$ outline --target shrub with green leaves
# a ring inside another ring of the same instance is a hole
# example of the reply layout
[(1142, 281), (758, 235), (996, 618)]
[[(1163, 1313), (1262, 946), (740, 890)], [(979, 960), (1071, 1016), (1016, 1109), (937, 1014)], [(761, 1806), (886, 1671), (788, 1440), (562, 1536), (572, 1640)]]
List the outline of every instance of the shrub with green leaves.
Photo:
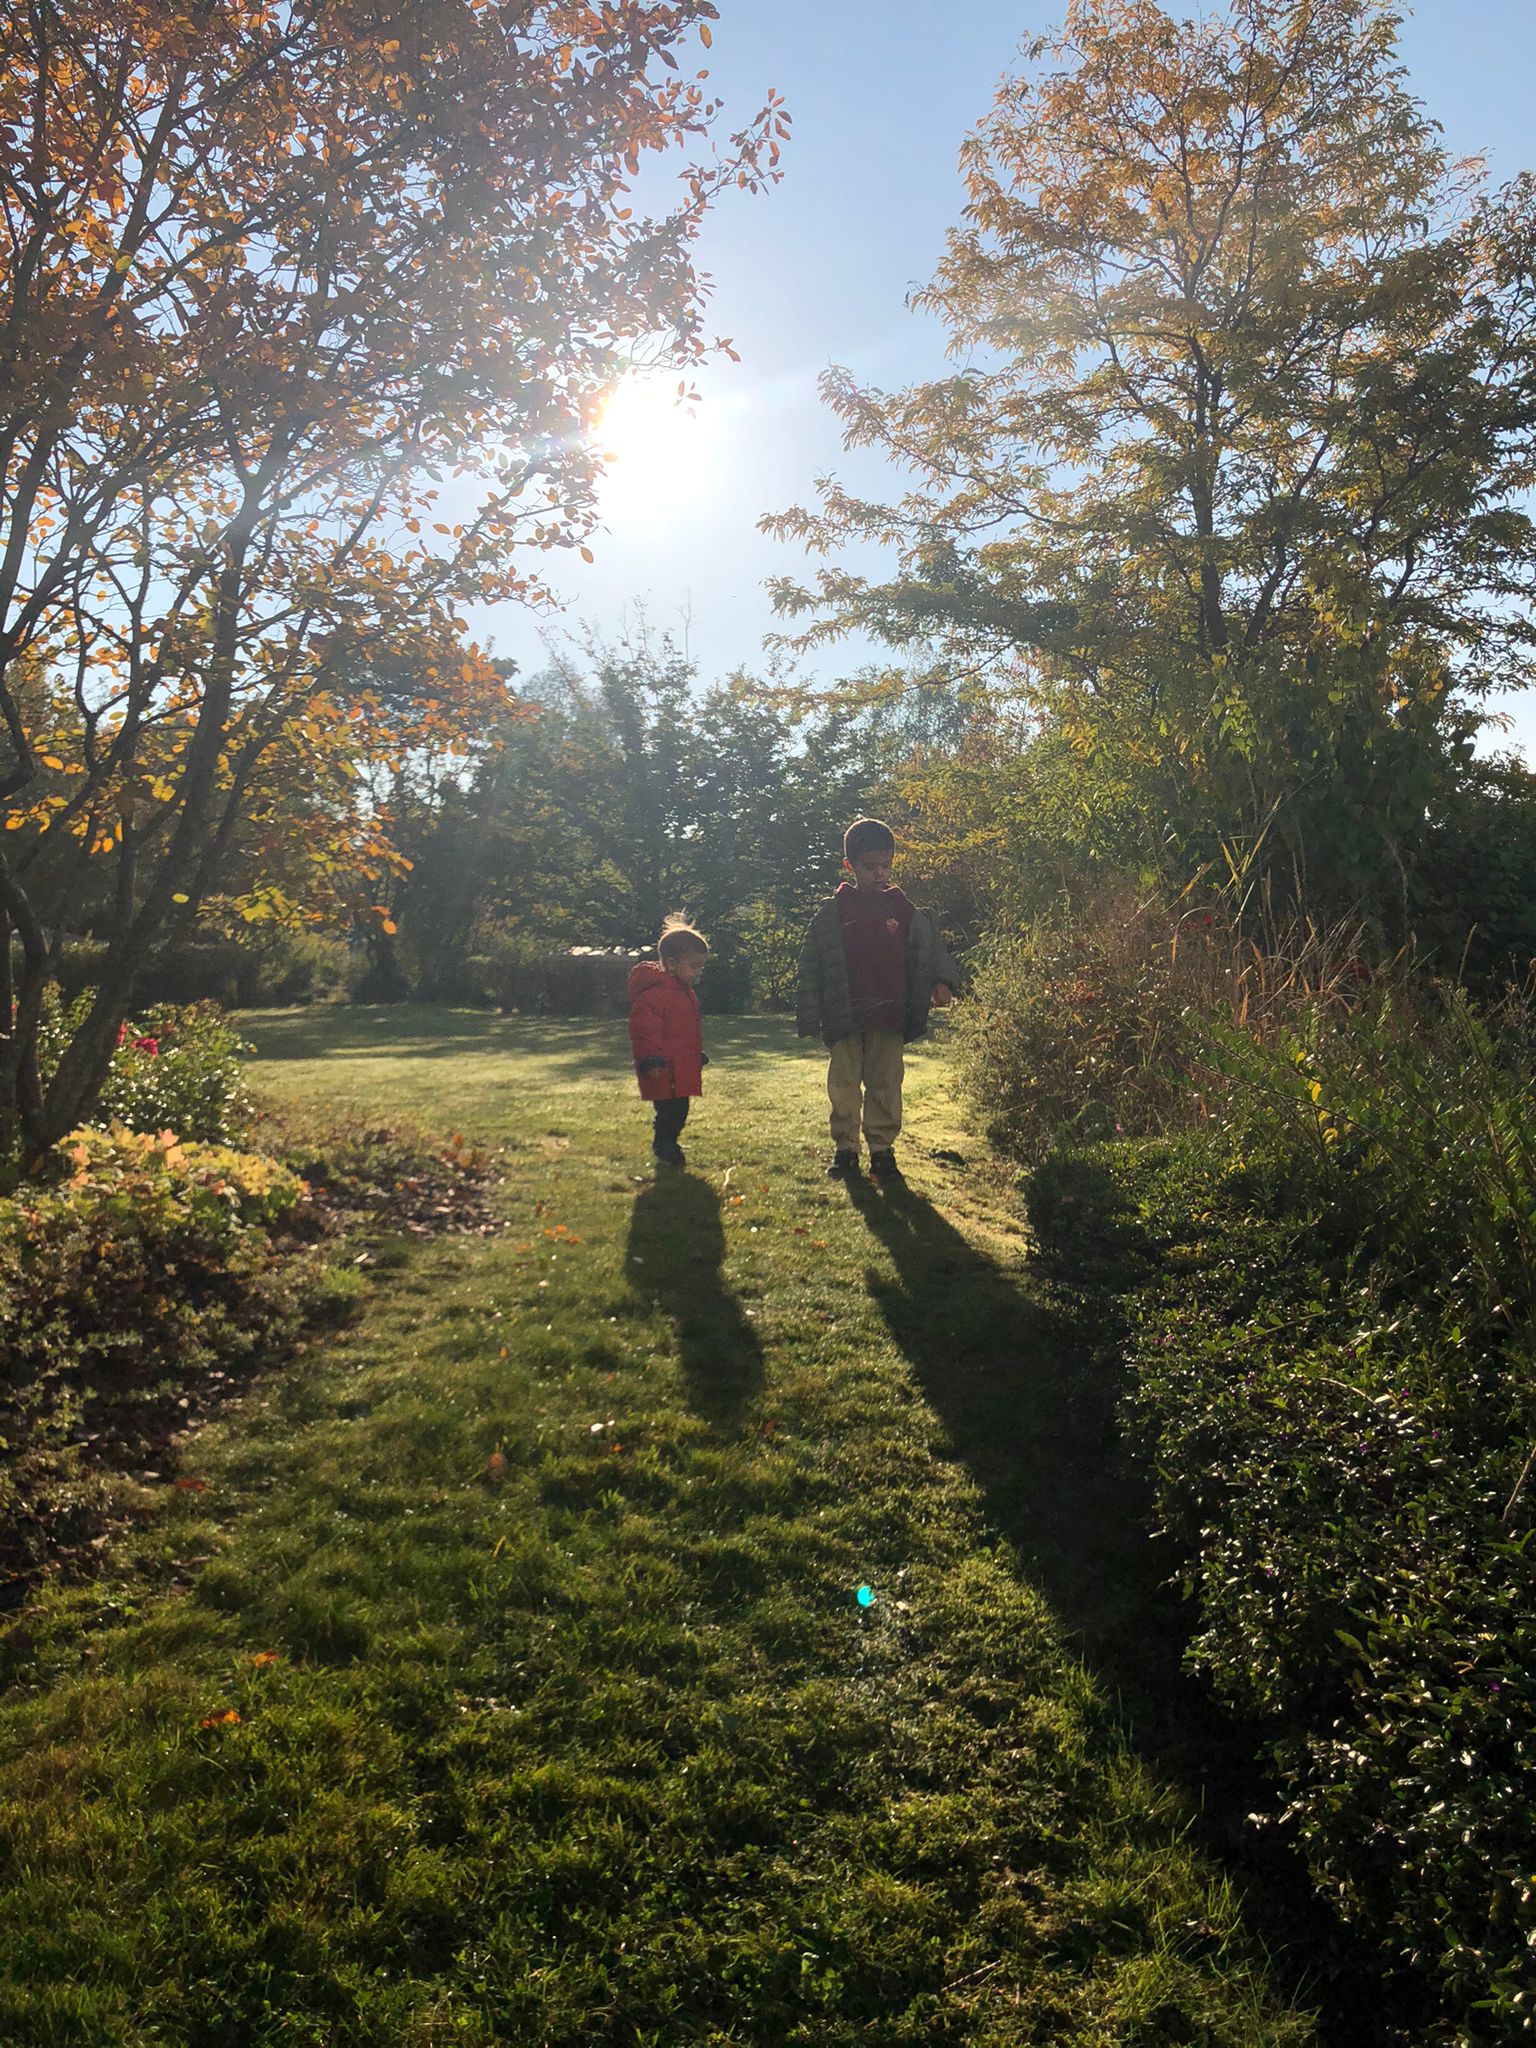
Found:
[(1202, 1046), (1223, 1085), (1205, 1133), (1055, 1157), (1034, 1176), (1031, 1208), (1043, 1243), (1085, 1271), (1085, 1189), (1108, 1189), (1102, 1237), (1131, 1242), (1127, 1427), (1156, 1481), (1159, 1517), (1199, 1603), (1192, 1656), (1235, 1708), (1262, 1728), (1285, 1796), (1281, 1820), (1301, 1844), (1321, 1888), (1435, 1988), (1454, 2041), (1493, 2045), (1536, 2025), (1536, 1880), (1528, 1818), (1536, 1803), (1536, 1352), (1536, 1118), (1522, 1013), (1489, 1022), (1456, 995), (1426, 991), (1416, 1008), (1386, 998), (1267, 1039), (1205, 1019)]
[[(252, 1107), (242, 1074), (242, 1062), (249, 1049), (226, 1014), (214, 1003), (202, 1002), (185, 1007), (157, 1006), (121, 1026), (118, 1046), (93, 1115), (100, 1124), (119, 1123), (134, 1131), (153, 1133), (168, 1130), (183, 1139), (227, 1143), (248, 1125)], [(91, 1000), (87, 992), (66, 1005), (55, 993), (47, 1004), (39, 1044), (41, 1073), (45, 1085)]]
[(303, 1182), (272, 1159), (117, 1127), (76, 1131), (57, 1150), (52, 1183), (25, 1183), (0, 1205), (0, 1318), (7, 1337), (0, 1355), (0, 1563), (25, 1568), (48, 1520), (47, 1501), (71, 1495), (71, 1444), (136, 1440), (142, 1431), (121, 1417), (152, 1409), (162, 1389), (168, 1400), (195, 1399), (202, 1377), (264, 1356), (297, 1327), (305, 1305), (271, 1236), (303, 1198)]

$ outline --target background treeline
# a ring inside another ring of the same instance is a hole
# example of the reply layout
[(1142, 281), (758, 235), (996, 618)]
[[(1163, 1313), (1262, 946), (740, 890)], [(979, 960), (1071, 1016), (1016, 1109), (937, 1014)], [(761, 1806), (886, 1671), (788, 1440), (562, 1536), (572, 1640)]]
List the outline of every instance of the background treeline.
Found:
[[(1536, 776), (1516, 757), (1473, 744), (1479, 726), (1464, 709), (1418, 740), (1412, 769), (1420, 807), (1389, 839), (1341, 785), (1319, 792), (1337, 810), (1330, 833), (1354, 835), (1348, 864), (1321, 857), (1312, 836), (1243, 844), (1230, 817), (1207, 819), (1208, 858), (1176, 859), (1127, 763), (1083, 750), (1033, 715), (1012, 691), (914, 669), (854, 676), (829, 694), (740, 675), (711, 684), (662, 636), (568, 654), (526, 680), (507, 669), (502, 713), (468, 754), (414, 756), (377, 784), (373, 803), (408, 863), (378, 886), (357, 876), (349, 898), (365, 905), (348, 929), (332, 917), (307, 928), (249, 912), (257, 869), (208, 907), (199, 931), (145, 959), (135, 984), (138, 1001), (215, 999), (246, 1006), (311, 1000), (426, 1001), (517, 1009), (582, 1007), (590, 992), (557, 968), (571, 947), (645, 948), (673, 909), (697, 919), (715, 947), (706, 999), (717, 1010), (779, 1009), (789, 1000), (800, 930), (838, 874), (842, 828), (865, 809), (889, 817), (902, 837), (901, 881), (938, 907), (958, 942), (1006, 976), (1023, 933), (1074, 925), (1102, 946), (1143, 942), (1148, 909), (1165, 905), (1167, 936), (1218, 901), (1261, 946), (1281, 922), (1350, 920), (1358, 957), (1378, 964), (1400, 954), (1490, 992), (1523, 978), (1536, 954)], [(61, 962), (66, 990), (90, 974), (89, 906)]]
[[(925, 776), (946, 787), (965, 759), (977, 713), (954, 688), (903, 694), (851, 684), (849, 700), (811, 701), (794, 688), (741, 676), (710, 684), (665, 638), (640, 634), (632, 641), (566, 654), (526, 680), (507, 670), (504, 710), (467, 755), (416, 754), (375, 788), (375, 804), (405, 865), (372, 895), (350, 932), (331, 923), (304, 931), (243, 912), (219, 930), (228, 900), (212, 905), (200, 933), (144, 962), (136, 982), (141, 1001), (213, 998), (254, 1005), (343, 997), (366, 1002), (412, 1000), (531, 1009), (583, 1005), (590, 992), (557, 969), (571, 947), (638, 949), (653, 945), (665, 915), (682, 909), (708, 933), (714, 952), (705, 995), (714, 1009), (776, 1008), (789, 1002), (803, 923), (840, 874), (842, 830), (864, 808), (885, 808), (921, 832)], [(913, 843), (913, 876), (941, 896), (963, 939), (974, 939), (998, 892), (988, 853), (998, 832), (977, 818), (978, 846)], [(78, 972), (90, 965), (89, 943), (71, 948)], [(249, 898), (236, 871), (234, 893)]]

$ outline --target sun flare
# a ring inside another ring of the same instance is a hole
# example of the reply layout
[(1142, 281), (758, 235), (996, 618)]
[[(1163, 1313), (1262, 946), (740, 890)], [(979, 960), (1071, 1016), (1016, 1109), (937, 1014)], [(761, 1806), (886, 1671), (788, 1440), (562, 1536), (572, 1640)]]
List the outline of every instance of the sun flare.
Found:
[(611, 509), (633, 509), (642, 505), (675, 505), (702, 486), (710, 467), (710, 434), (702, 408), (689, 402), (680, 392), (676, 376), (638, 375), (624, 379), (613, 391), (602, 410), (596, 440), (608, 467), (601, 494)]

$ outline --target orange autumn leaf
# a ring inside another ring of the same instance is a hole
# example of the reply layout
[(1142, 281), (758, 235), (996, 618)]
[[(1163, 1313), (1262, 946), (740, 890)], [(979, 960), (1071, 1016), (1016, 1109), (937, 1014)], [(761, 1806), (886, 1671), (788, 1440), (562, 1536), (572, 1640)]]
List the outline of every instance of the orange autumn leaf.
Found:
[(232, 1708), (203, 1718), (199, 1725), (205, 1729), (236, 1724), (242, 1719), (238, 1710)]

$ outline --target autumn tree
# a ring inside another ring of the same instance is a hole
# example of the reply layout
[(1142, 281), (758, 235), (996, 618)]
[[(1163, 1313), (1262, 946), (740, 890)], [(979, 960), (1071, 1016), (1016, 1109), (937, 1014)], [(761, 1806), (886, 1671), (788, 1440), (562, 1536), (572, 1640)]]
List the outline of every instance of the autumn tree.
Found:
[(933, 282), (916, 300), (947, 323), (956, 369), (943, 379), (884, 394), (833, 371), (824, 387), (852, 447), (883, 449), (910, 479), (898, 503), (872, 503), (825, 479), (820, 504), (763, 523), (824, 553), (871, 539), (896, 550), (896, 574), (881, 582), (830, 565), (807, 588), (786, 579), (777, 599), (816, 639), (856, 626), (908, 649), (932, 642), (938, 674), (972, 673), (1022, 700), (1034, 739), (1026, 781), (1050, 776), (1062, 830), (1179, 885), (1206, 866), (1404, 923), (1427, 811), (1489, 696), (1531, 680), (1534, 535), (1527, 508), (1536, 451), (1536, 184), (1487, 193), (1477, 165), (1454, 163), (1402, 77), (1393, 11), (1380, 0), (1243, 0), (1185, 21), (1149, 0), (1073, 0), (1059, 38), (1035, 42), (962, 153), (970, 203)]
[[(250, 880), (239, 908), (257, 916), (298, 915), (395, 858), (369, 780), (421, 747), (467, 746), (504, 705), (502, 678), (467, 638), (466, 602), (537, 596), (539, 551), (583, 543), (593, 522), (592, 420), (606, 388), (637, 357), (688, 371), (708, 347), (691, 247), (703, 211), (720, 188), (769, 177), (784, 119), (776, 104), (719, 148), (702, 58), (716, 9), (701, 0), (186, 0), (25, 0), (0, 18), (0, 794), (0, 1030), (0, 1129), (38, 1152), (84, 1114), (107, 1067), (135, 966), (225, 884), (237, 853)], [(88, 923), (106, 953), (90, 1013), (51, 1077), (38, 1073), (36, 1026), (62, 931)], [(676, 194), (646, 211), (632, 192), (643, 159), (678, 150)]]

